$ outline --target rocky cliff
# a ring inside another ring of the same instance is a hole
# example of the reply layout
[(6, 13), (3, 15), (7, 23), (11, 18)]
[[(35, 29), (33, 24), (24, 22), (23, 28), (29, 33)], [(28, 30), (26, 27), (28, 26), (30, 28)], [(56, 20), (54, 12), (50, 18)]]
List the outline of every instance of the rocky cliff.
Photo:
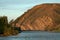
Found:
[(49, 31), (56, 29), (56, 28), (60, 23), (60, 4), (56, 3), (47, 4), (49, 3), (45, 4), (43, 4), (37, 5), (30, 9), (21, 16), (16, 19), (13, 23), (13, 26), (20, 27), (22, 31), (23, 30), (51, 30)]

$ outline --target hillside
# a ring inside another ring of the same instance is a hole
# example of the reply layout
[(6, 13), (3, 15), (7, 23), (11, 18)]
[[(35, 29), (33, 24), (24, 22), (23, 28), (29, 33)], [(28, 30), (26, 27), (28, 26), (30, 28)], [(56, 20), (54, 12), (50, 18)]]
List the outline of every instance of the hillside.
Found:
[(16, 19), (12, 24), (12, 26), (20, 27), (22, 31), (23, 30), (41, 30), (50, 31), (55, 30), (59, 28), (60, 28), (58, 25), (60, 25), (60, 4), (56, 3), (47, 4), (49, 3), (45, 4), (43, 4), (37, 5), (30, 9), (21, 16)]

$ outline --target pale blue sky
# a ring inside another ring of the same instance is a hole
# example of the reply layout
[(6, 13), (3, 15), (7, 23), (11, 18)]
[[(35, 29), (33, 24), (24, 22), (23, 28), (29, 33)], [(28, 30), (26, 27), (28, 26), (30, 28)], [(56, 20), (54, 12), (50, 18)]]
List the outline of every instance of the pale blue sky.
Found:
[(20, 16), (26, 11), (36, 5), (44, 3), (60, 3), (60, 0), (0, 0), (0, 16), (8, 16), (9, 22), (11, 19), (15, 19)]

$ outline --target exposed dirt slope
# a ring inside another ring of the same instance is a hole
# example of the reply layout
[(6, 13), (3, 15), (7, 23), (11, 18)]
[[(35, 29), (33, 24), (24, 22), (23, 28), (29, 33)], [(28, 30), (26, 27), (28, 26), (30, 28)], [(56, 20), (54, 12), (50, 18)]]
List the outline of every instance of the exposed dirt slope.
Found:
[(21, 28), (21, 30), (54, 30), (52, 29), (56, 28), (56, 26), (60, 24), (60, 4), (54, 3), (52, 4), (43, 4), (35, 6), (34, 7), (30, 9), (21, 16), (16, 19), (13, 24), (16, 26)]

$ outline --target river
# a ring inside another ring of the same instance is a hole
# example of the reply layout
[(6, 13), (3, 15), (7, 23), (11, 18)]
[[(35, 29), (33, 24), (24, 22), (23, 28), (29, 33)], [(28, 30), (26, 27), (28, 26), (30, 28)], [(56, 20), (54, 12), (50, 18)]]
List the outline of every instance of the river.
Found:
[(0, 37), (0, 40), (60, 40), (60, 33), (49, 32), (41, 31), (24, 31), (22, 32), (17, 35), (5, 37)]

